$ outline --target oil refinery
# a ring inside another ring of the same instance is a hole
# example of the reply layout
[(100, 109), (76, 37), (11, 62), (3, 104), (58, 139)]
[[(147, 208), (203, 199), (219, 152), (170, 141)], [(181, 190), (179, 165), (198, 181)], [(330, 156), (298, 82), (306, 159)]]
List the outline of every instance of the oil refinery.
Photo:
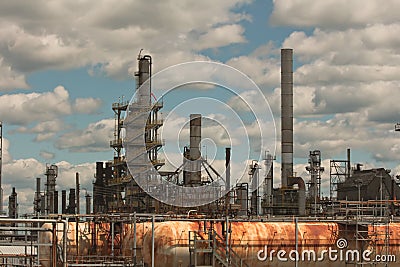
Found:
[[(18, 218), (18, 188), (13, 188), (9, 200), (8, 216), (0, 217), (0, 266), (40, 266), (47, 267), (64, 266), (175, 266), (181, 267), (232, 266), (238, 267), (269, 266), (396, 266), (400, 266), (400, 188), (397, 177), (393, 177), (390, 170), (382, 168), (366, 169), (360, 164), (351, 164), (351, 151), (347, 147), (347, 157), (343, 159), (332, 159), (329, 166), (322, 166), (322, 151), (314, 150), (309, 152), (307, 171), (311, 179), (300, 177), (294, 172), (293, 87), (293, 49), (281, 49), (281, 177), (275, 177), (273, 172), (275, 156), (266, 152), (262, 161), (249, 160), (248, 169), (249, 182), (231, 184), (232, 156), (235, 146), (225, 148), (225, 169), (223, 175), (202, 154), (201, 147), (203, 118), (202, 114), (189, 114), (189, 145), (184, 147), (181, 165), (174, 171), (165, 171), (161, 168), (167, 163), (159, 154), (165, 142), (159, 136), (164, 123), (161, 113), (165, 102), (152, 99), (152, 56), (139, 54), (138, 60), (137, 83), (138, 93), (135, 101), (118, 101), (111, 106), (115, 119), (114, 139), (109, 142), (114, 155), (111, 161), (96, 163), (92, 195), (85, 193), (85, 205), (80, 204), (81, 189), (79, 172), (75, 177), (76, 188), (61, 191), (61, 199), (56, 189), (58, 170), (57, 165), (48, 165), (45, 170), (46, 182), (37, 177), (33, 202), (34, 217)], [(204, 205), (171, 205), (160, 200), (166, 193), (177, 202), (188, 199), (207, 198), (207, 193), (220, 196)], [(322, 197), (322, 172), (329, 173), (329, 196)], [(201, 195), (189, 195), (189, 189), (205, 188)], [(1, 182), (1, 142), (0, 145), (0, 200), (2, 195)], [(275, 179), (280, 179), (281, 188), (274, 188)], [(160, 177), (171, 185), (156, 183)], [(0, 140), (2, 140), (2, 125), (0, 124)], [(400, 131), (398, 123), (394, 130)], [(265, 166), (265, 174), (260, 170)]]

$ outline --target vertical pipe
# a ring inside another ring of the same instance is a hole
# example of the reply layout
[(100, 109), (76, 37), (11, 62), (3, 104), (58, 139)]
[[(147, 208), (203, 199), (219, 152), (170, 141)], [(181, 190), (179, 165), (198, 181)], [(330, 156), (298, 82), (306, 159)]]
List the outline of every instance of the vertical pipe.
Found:
[(79, 218), (80, 217), (76, 216), (76, 223), (75, 232), (76, 248), (76, 254), (78, 257), (78, 259), (80, 254), (79, 251)]
[(136, 211), (134, 214), (134, 224), (133, 229), (134, 233), (133, 238), (133, 254), (134, 266), (136, 266), (137, 258), (136, 248), (137, 246), (136, 231), (137, 233), (136, 225), (137, 227), (136, 222)]
[(226, 223), (225, 221), (226, 227), (225, 226), (226, 231), (225, 238), (226, 254), (226, 259), (228, 260), (228, 264), (230, 262), (230, 258), (229, 241), (229, 218), (230, 217), (226, 216)]
[(271, 154), (267, 153), (265, 157), (265, 163), (264, 161), (266, 171), (265, 182), (265, 189), (264, 191), (266, 200), (267, 208), (266, 214), (271, 214), (272, 212), (272, 202), (273, 182), (273, 161), (274, 157)]
[(80, 214), (80, 187), (79, 174), (80, 173), (76, 172), (76, 214)]
[(224, 215), (228, 216), (229, 212), (230, 202), (231, 193), (230, 192), (231, 185), (230, 184), (230, 164), (231, 152), (231, 148), (227, 148), (229, 147), (225, 148), (225, 169), (226, 167), (225, 174), (226, 174), (225, 177), (226, 184), (225, 189), (226, 193), (225, 204), (226, 214)]
[[(231, 185), (230, 182), (230, 172), (231, 166), (230, 168), (231, 152), (231, 148), (227, 147), (226, 149), (225, 147), (225, 160), (226, 176), (225, 175), (226, 183), (226, 189), (225, 187), (226, 192), (229, 192), (230, 190)], [(229, 193), (228, 194), (229, 196)]]
[(288, 187), (288, 178), (293, 176), (293, 49), (281, 49), (281, 132), (282, 174), (282, 187)]
[(154, 233), (155, 219), (155, 215), (152, 215), (152, 232), (151, 249), (151, 266), (154, 267), (155, 267), (154, 259), (155, 249), (155, 240)]
[[(298, 219), (296, 216), (295, 221), (295, 250), (298, 254)], [(298, 266), (298, 262), (297, 257), (296, 255), (295, 266), (296, 267)]]
[(112, 217), (111, 226), (111, 237), (112, 235), (111, 242), (111, 256), (114, 257), (114, 237), (115, 239), (114, 232), (114, 220)]
[(56, 256), (57, 242), (56, 223), (53, 222), (52, 227), (52, 238), (51, 255), (51, 263), (52, 261), (51, 267), (56, 266)]
[(351, 170), (351, 161), (350, 154), (351, 152), (349, 147), (347, 150), (347, 178), (351, 177), (350, 176)]
[(67, 236), (69, 224), (68, 223), (68, 218), (69, 220), (68, 216), (65, 221), (64, 219), (62, 222), (64, 226), (63, 233), (63, 267), (66, 267), (67, 265)]

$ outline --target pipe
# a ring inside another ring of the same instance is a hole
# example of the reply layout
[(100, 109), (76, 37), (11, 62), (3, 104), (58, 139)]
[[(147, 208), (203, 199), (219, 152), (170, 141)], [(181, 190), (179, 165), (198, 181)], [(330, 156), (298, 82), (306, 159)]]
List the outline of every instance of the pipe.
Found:
[(114, 226), (114, 221), (112, 218), (111, 225), (111, 234), (112, 238), (111, 239), (111, 256), (114, 257), (114, 241), (115, 237)]
[(137, 227), (136, 222), (136, 213), (134, 213), (134, 227), (133, 244), (133, 262), (135, 267), (136, 265), (137, 257), (136, 246), (137, 248), (136, 231), (137, 233), (136, 225)]
[(231, 166), (230, 168), (231, 152), (231, 148), (227, 147), (225, 149), (225, 163), (226, 173), (225, 179), (226, 183), (226, 187), (225, 189), (228, 195), (229, 195), (230, 187), (231, 187), (230, 180), (230, 172)]
[(274, 158), (270, 153), (266, 154), (266, 155), (264, 163), (266, 172), (264, 173), (266, 174), (265, 179), (265, 188), (264, 190), (266, 203), (268, 208), (267, 209), (266, 214), (272, 214), (272, 205), (273, 193), (272, 195), (273, 189), (273, 162)]
[(231, 187), (230, 180), (231, 180), (230, 176), (230, 172), (231, 166), (230, 168), (231, 152), (231, 148), (227, 147), (226, 149), (225, 147), (225, 169), (226, 167), (225, 174), (225, 184), (226, 182), (225, 189), (226, 196), (225, 201), (225, 216), (228, 216), (229, 214), (230, 201), (231, 195), (231, 191), (230, 193)]
[(79, 174), (80, 173), (76, 172), (76, 214), (80, 214), (80, 187)]
[(306, 215), (305, 214), (306, 199), (305, 192), (305, 184), (304, 180), (300, 177), (291, 177), (289, 181), (289, 186), (294, 186), (292, 185), (297, 184), (299, 188), (298, 191), (298, 202), (299, 200), (298, 207), (299, 215), (302, 216)]
[(351, 173), (351, 166), (350, 155), (351, 151), (350, 153), (350, 148), (348, 148), (347, 151), (347, 177), (345, 178), (349, 178)]
[(155, 257), (155, 236), (154, 232), (155, 220), (155, 215), (153, 215), (152, 218), (152, 231), (151, 248), (151, 266), (154, 267), (155, 267), (154, 259)]
[[(296, 252), (300, 251), (298, 249), (298, 219), (296, 216), (295, 221), (295, 250)], [(298, 265), (298, 260), (296, 256), (295, 263), (295, 267), (299, 266)]]

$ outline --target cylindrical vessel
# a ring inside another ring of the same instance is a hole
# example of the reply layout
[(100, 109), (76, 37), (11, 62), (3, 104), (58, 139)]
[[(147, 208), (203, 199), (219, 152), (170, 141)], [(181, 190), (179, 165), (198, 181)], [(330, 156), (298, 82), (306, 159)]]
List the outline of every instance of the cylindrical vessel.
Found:
[[(229, 245), (248, 266), (294, 266), (295, 262), (290, 260), (289, 255), (294, 256), (293, 252), (296, 248), (300, 258), (304, 254), (305, 260), (297, 266), (335, 266), (347, 266), (345, 258), (347, 251), (350, 251), (349, 258), (354, 250), (359, 251), (361, 257), (363, 251), (369, 248), (372, 252), (370, 259), (377, 254), (390, 254), (400, 258), (400, 224), (394, 223), (384, 226), (374, 226), (366, 227), (364, 234), (361, 228), (356, 229), (354, 225), (347, 225), (334, 222), (301, 222), (297, 224), (298, 235), (296, 239), (296, 222), (231, 222), (229, 226), (231, 231), (229, 238)], [(204, 231), (204, 222), (173, 221), (175, 222), (162, 222), (157, 225), (154, 232), (155, 243), (154, 266), (190, 266), (189, 242), (189, 232), (196, 231), (206, 239), (207, 235)], [(147, 231), (144, 238), (143, 253), (145, 263), (151, 265), (151, 231)], [(285, 251), (287, 261), (278, 260), (277, 251)], [(337, 260), (331, 260), (327, 254), (329, 250), (336, 250)], [(221, 223), (215, 223), (212, 227), (222, 237)], [(364, 235), (363, 239), (354, 239), (357, 232)], [(339, 247), (339, 242), (345, 240), (347, 246), (343, 248)], [(400, 266), (399, 262), (391, 262), (389, 266)], [(310, 251), (314, 251), (316, 256), (314, 261)], [(386, 240), (385, 234), (389, 234)], [(311, 259), (307, 258), (310, 253)], [(261, 258), (266, 255), (265, 259)], [(386, 248), (390, 248), (387, 252)]]

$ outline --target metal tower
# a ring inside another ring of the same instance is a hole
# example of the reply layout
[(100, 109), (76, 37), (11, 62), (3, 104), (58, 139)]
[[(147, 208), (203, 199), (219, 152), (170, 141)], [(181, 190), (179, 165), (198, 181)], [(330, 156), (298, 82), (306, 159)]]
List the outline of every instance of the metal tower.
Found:
[(309, 166), (306, 166), (306, 170), (310, 173), (311, 177), (311, 181), (309, 183), (309, 197), (314, 200), (315, 198), (319, 201), (321, 194), (321, 174), (324, 170), (324, 167), (321, 166), (321, 152), (318, 150), (313, 150), (315, 151), (310, 151), (309, 160), (308, 159)]
[(343, 183), (346, 179), (350, 177), (351, 168), (350, 155), (350, 149), (347, 149), (347, 160), (331, 160), (330, 163), (330, 199), (333, 200), (337, 200), (337, 194), (338, 184)]

